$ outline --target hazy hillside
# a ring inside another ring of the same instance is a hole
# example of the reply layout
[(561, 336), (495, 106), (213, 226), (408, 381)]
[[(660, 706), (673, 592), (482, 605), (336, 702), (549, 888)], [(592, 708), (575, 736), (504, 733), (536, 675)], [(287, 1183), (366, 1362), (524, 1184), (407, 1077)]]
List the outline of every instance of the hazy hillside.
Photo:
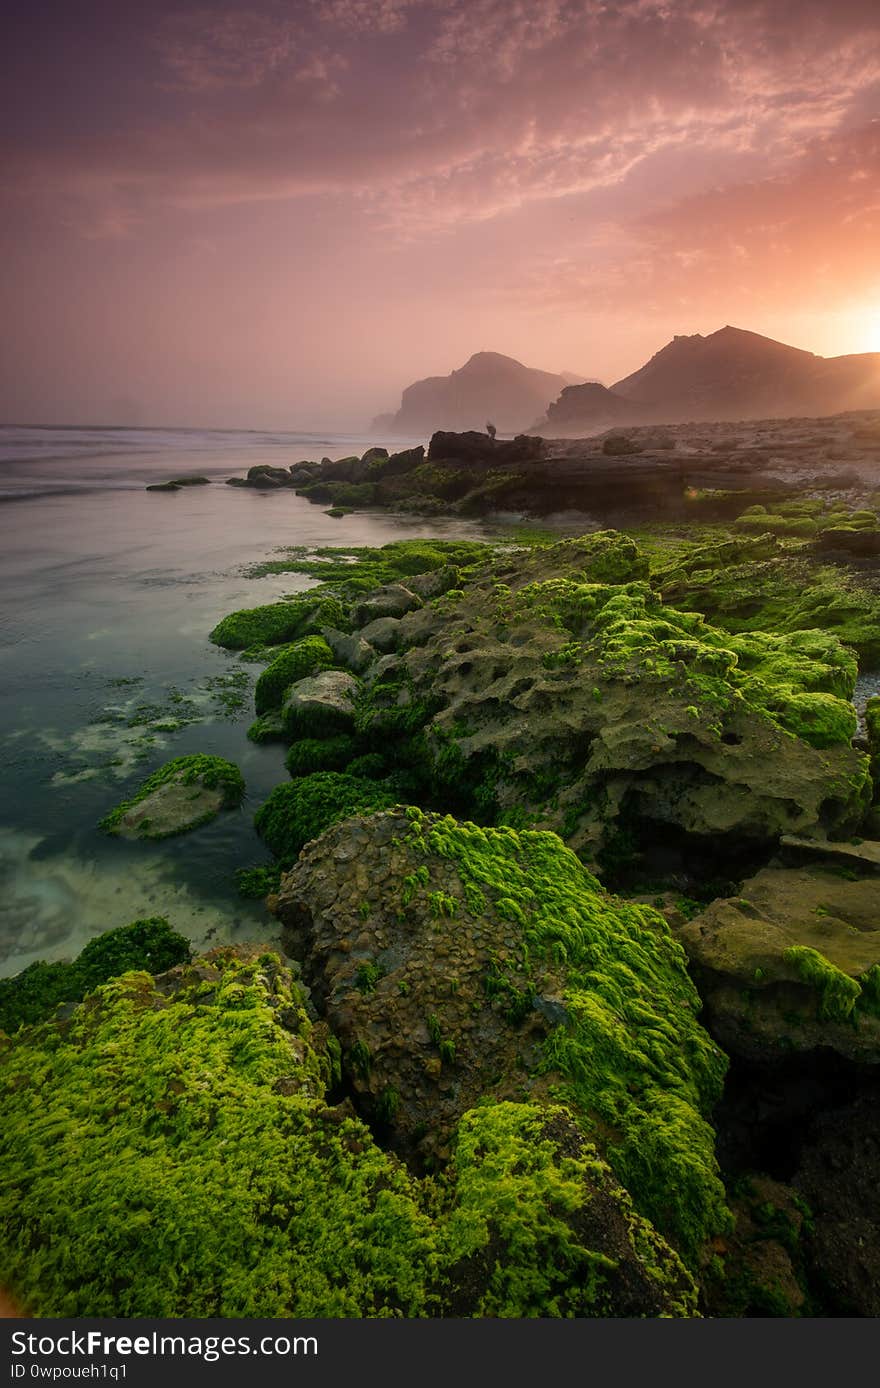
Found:
[(393, 416), (381, 415), (373, 423), (373, 427), (401, 434), (429, 434), (438, 429), (453, 430), (483, 429), (490, 419), (501, 433), (517, 433), (528, 427), (569, 384), (572, 376), (551, 373), (527, 367), (514, 359), (494, 352), (477, 352), (459, 369), (443, 377), (431, 377), (415, 382), (403, 391), (400, 409)]
[(710, 335), (677, 336), (638, 370), (606, 390), (592, 385), (568, 388), (532, 428), (550, 435), (594, 432), (615, 424), (819, 415), (880, 406), (880, 352), (826, 359), (742, 329), (727, 326)]

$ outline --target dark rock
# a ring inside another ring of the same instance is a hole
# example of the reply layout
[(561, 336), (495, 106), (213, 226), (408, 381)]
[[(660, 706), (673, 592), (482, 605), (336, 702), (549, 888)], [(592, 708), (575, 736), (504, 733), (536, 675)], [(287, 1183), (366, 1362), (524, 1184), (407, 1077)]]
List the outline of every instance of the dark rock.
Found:
[(251, 485), (261, 486), (268, 485), (287, 486), (292, 485), (291, 474), (287, 468), (271, 466), (267, 464), (260, 464), (252, 467), (248, 470), (247, 479)]
[(820, 553), (833, 553), (860, 558), (869, 558), (880, 556), (880, 528), (829, 527), (816, 536), (812, 546)]
[(332, 628), (323, 628), (321, 634), (331, 649), (335, 661), (357, 674), (362, 674), (376, 658), (376, 651), (363, 637), (362, 633), (348, 634)]
[(880, 1314), (880, 1097), (871, 1093), (846, 1106), (816, 1116), (791, 1184), (807, 1202), (811, 1225), (807, 1251), (813, 1271), (836, 1315), (877, 1318)]

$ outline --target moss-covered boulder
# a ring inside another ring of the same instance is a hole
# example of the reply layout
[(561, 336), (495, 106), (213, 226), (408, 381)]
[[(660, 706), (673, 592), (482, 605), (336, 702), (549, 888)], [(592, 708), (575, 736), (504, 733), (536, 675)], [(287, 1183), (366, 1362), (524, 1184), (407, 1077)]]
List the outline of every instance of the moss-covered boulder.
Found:
[(398, 654), (371, 668), (358, 704), (357, 730), (370, 750), (385, 750), (390, 733), (420, 734), (438, 803), (485, 821), (553, 828), (591, 862), (606, 859), (624, 829), (637, 847), (663, 835), (685, 836), (695, 844), (743, 841), (758, 846), (816, 826), (843, 835), (860, 825), (870, 796), (866, 758), (849, 745), (856, 726), (851, 699), (857, 672), (854, 654), (833, 635), (819, 631), (733, 633), (710, 625), (700, 614), (672, 609), (644, 581), (649, 561), (628, 536), (604, 532), (485, 563), (457, 588), (398, 620)]
[(304, 845), (338, 820), (388, 807), (394, 803), (396, 797), (372, 780), (329, 771), (298, 776), (293, 782), (277, 786), (254, 816), (255, 827), (275, 857), (286, 867), (293, 864)]
[(357, 745), (355, 739), (347, 735), (344, 734), (324, 739), (304, 738), (294, 742), (288, 750), (285, 760), (286, 768), (292, 777), (309, 775), (316, 772), (345, 770), (355, 757)]
[(643, 1215), (690, 1255), (725, 1222), (724, 1198), (715, 1163), (709, 1114), (720, 1093), (726, 1060), (696, 1020), (700, 1002), (687, 974), (685, 956), (657, 911), (611, 899), (555, 835), (483, 828), (411, 809), (341, 823), (308, 847), (282, 883), (278, 906), (286, 948), (301, 961), (305, 978), (343, 1046), (344, 1069), (367, 1111), (387, 1127), (394, 1147), (422, 1160), (449, 1157), (455, 1128), (464, 1111), (484, 1098), (545, 1102), (552, 1092), (571, 1105)]
[(338, 625), (346, 619), (339, 601), (330, 596), (321, 594), (318, 598), (308, 596), (237, 611), (226, 616), (211, 631), (210, 640), (219, 646), (236, 650), (281, 644), (311, 634), (319, 634), (323, 625)]
[(732, 633), (756, 631), (782, 633), (815, 630), (834, 636), (854, 650), (864, 670), (880, 665), (880, 596), (853, 573), (813, 559), (803, 548), (784, 547), (773, 535), (763, 533), (755, 538), (692, 543), (681, 546), (674, 556), (658, 564), (654, 578), (666, 602), (681, 610), (696, 611)]
[(95, 988), (115, 976), (131, 970), (146, 970), (152, 973), (164, 971), (189, 958), (190, 950), (188, 941), (172, 929), (165, 917), (151, 917), (107, 931), (91, 940), (74, 960), (69, 962), (37, 961), (12, 978), (0, 979), (0, 1030), (13, 1034), (21, 1025), (35, 1023), (49, 1017), (58, 1006), (79, 1001)]
[(688, 955), (706, 1010), (706, 1023), (726, 1049), (753, 1062), (774, 1063), (798, 1053), (833, 1051), (846, 1060), (880, 1064), (880, 879), (868, 866), (863, 872), (830, 861), (803, 867), (767, 867), (743, 884), (740, 896), (716, 901), (676, 932)]
[(224, 809), (237, 807), (243, 797), (245, 786), (241, 773), (235, 765), (222, 758), (210, 755), (196, 754), (172, 759), (148, 777), (132, 797), (114, 808), (100, 822), (100, 827), (110, 834), (129, 839), (161, 839), (192, 830), (211, 821)]
[(301, 992), (275, 955), (226, 949), (159, 977), (131, 972), (93, 992), (67, 1021), (26, 1030), (13, 1043), (0, 1037), (0, 1255), (6, 1282), (27, 1314), (72, 1317), (677, 1316), (696, 1314), (694, 1283), (675, 1253), (642, 1217), (564, 1109), (507, 1104), (464, 1115), (448, 1174), (442, 1181), (420, 1181), (378, 1146), (348, 1105), (328, 1106), (324, 1094), (335, 1073), (337, 1050), (325, 1027), (309, 1023)]
[(293, 684), (331, 666), (333, 662), (333, 655), (329, 646), (322, 636), (312, 635), (285, 647), (260, 675), (255, 686), (255, 711), (260, 717), (281, 706), (286, 690)]
[(355, 702), (360, 689), (360, 682), (347, 671), (326, 669), (316, 674), (299, 680), (288, 688), (282, 704), (282, 717), (288, 734), (295, 737), (322, 737), (352, 731), (355, 723)]

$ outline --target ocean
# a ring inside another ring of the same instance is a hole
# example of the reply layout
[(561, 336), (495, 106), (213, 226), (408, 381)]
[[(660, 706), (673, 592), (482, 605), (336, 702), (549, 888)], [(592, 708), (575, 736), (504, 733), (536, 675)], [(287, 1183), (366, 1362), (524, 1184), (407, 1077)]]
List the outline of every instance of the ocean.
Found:
[[(398, 538), (431, 535), (477, 538), (490, 534), (479, 522), (356, 513), (336, 521), (293, 491), (267, 492), (227, 487), (223, 481), (262, 461), (284, 466), (302, 459), (347, 456), (383, 440), (351, 436), (247, 431), (83, 428), (0, 428), (0, 571), (3, 599), (0, 621), (0, 741), (5, 787), (0, 806), (0, 976), (9, 976), (36, 959), (71, 959), (93, 935), (142, 916), (164, 915), (199, 948), (230, 941), (275, 941), (277, 929), (262, 904), (237, 898), (233, 870), (268, 860), (252, 826), (252, 816), (274, 785), (286, 779), (282, 745), (255, 746), (244, 735), (253, 717), (253, 683), (261, 670), (210, 644), (207, 633), (226, 612), (263, 603), (312, 586), (309, 579), (293, 575), (248, 578), (245, 569), (287, 546), (379, 545)], [(98, 820), (165, 760), (193, 752), (215, 753), (240, 765), (248, 788), (242, 807), (191, 833), (159, 844), (119, 842), (97, 830)], [(169, 493), (147, 493), (145, 484), (188, 473), (208, 476), (213, 484)]]

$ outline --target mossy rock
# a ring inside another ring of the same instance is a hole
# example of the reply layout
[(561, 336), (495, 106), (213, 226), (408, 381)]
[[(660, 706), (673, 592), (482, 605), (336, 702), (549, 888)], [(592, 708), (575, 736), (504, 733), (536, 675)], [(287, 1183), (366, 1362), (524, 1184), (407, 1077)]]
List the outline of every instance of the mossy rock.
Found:
[(161, 839), (189, 831), (211, 821), (224, 809), (236, 807), (241, 801), (245, 788), (243, 777), (235, 765), (219, 757), (201, 754), (173, 758), (152, 774), (129, 799), (114, 808), (100, 822), (99, 827), (116, 836), (131, 839)]
[(877, 914), (878, 879), (871, 869), (845, 868), (829, 860), (805, 867), (768, 867), (744, 883), (739, 896), (718, 900), (675, 932), (686, 950), (706, 1008), (707, 1023), (727, 1050), (762, 1064), (820, 1050), (837, 1052), (845, 1060), (876, 1065), (880, 1059), (880, 921)]
[(323, 737), (352, 731), (355, 724), (355, 702), (360, 689), (360, 682), (347, 671), (324, 669), (312, 676), (301, 679), (288, 687), (282, 706), (282, 717), (288, 734), (293, 737)]
[(39, 1022), (50, 1016), (59, 1005), (79, 1001), (95, 988), (113, 977), (134, 969), (159, 973), (190, 958), (189, 942), (172, 929), (164, 916), (137, 920), (127, 925), (109, 930), (91, 940), (72, 962), (37, 961), (15, 976), (0, 980), (0, 1031), (15, 1032), (21, 1025)]
[(254, 823), (258, 833), (282, 865), (291, 866), (304, 845), (338, 820), (390, 806), (396, 798), (371, 780), (328, 771), (296, 777), (294, 781), (276, 787), (255, 816)]
[(733, 633), (665, 603), (644, 578), (649, 560), (629, 538), (605, 532), (514, 556), (502, 556), (426, 607), (399, 618), (393, 668), (379, 662), (369, 672), (358, 706), (356, 728), (369, 750), (383, 751), (383, 740), (403, 732), (422, 735), (436, 802), (473, 818), (556, 829), (591, 862), (606, 852), (623, 811), (642, 822), (649, 839), (651, 821), (696, 838), (765, 842), (821, 824), (831, 833), (853, 832), (863, 820), (869, 791), (865, 758), (849, 745), (855, 728), (851, 699), (857, 673), (855, 656), (833, 634), (819, 631)]
[(275, 741), (287, 742), (287, 734), (281, 714), (280, 708), (256, 719), (249, 727), (247, 731), (248, 739), (259, 745)]
[(345, 769), (355, 756), (357, 745), (355, 739), (346, 735), (342, 735), (325, 739), (304, 738), (292, 744), (288, 751), (285, 761), (286, 768), (292, 777), (304, 776), (321, 771), (340, 771)]
[(449, 1158), (453, 1132), (464, 1111), (484, 1099), (544, 1102), (551, 1093), (563, 1098), (630, 1194), (637, 1210), (689, 1256), (726, 1223), (724, 1197), (715, 1162), (709, 1116), (721, 1090), (726, 1058), (696, 1020), (700, 1002), (687, 973), (685, 957), (659, 913), (610, 898), (555, 834), (484, 828), (412, 809), (345, 820), (305, 848), (294, 869), (283, 878), (277, 909), (286, 949), (301, 961), (305, 982), (326, 1001), (326, 1017), (342, 1042), (344, 1068), (366, 1111), (390, 1125), (394, 1147), (420, 1162)]
[(757, 539), (692, 545), (658, 568), (654, 580), (668, 603), (683, 610), (695, 611), (735, 634), (753, 631), (782, 634), (815, 629), (834, 636), (855, 651), (863, 669), (875, 668), (880, 661), (880, 597), (849, 573), (826, 564), (820, 565), (802, 552), (784, 551), (775, 538), (762, 533)]
[(684, 1316), (696, 1314), (694, 1283), (673, 1250), (642, 1217), (564, 1110), (506, 1104), (464, 1115), (446, 1177), (421, 1182), (376, 1144), (368, 1128), (345, 1108), (329, 1107), (324, 1096), (337, 1071), (338, 1049), (324, 1026), (310, 1024), (301, 991), (273, 954), (226, 949), (165, 975), (158, 986), (147, 972), (128, 973), (88, 996), (67, 1021), (22, 1031), (14, 1045), (0, 1041), (0, 1249), (5, 1283), (28, 1314), (38, 1316), (253, 1318), (484, 1316)]
[(284, 648), (258, 678), (255, 689), (255, 708), (258, 715), (263, 716), (272, 710), (280, 708), (286, 691), (291, 685), (333, 664), (333, 655), (329, 646), (322, 636), (314, 635), (302, 639)]
[(291, 642), (297, 638), (312, 634), (319, 634), (322, 625), (338, 625), (345, 621), (343, 609), (337, 599), (323, 595), (319, 598), (305, 598), (236, 611), (223, 618), (212, 630), (209, 640), (222, 647), (239, 650)]

